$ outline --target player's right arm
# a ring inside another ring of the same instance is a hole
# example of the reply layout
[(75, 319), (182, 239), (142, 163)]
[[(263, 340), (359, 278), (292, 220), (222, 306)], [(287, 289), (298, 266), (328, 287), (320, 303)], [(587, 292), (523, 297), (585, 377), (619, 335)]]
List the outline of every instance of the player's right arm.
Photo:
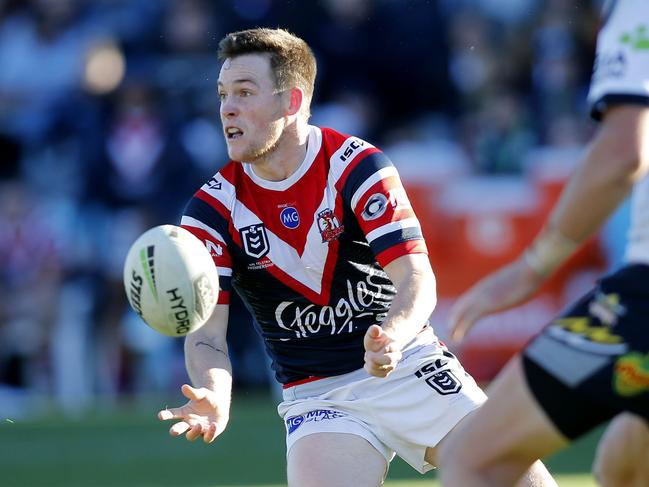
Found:
[(182, 392), (189, 400), (183, 407), (165, 409), (158, 414), (161, 420), (180, 420), (171, 427), (170, 432), (173, 436), (185, 435), (188, 440), (193, 441), (201, 437), (205, 442), (210, 443), (223, 432), (228, 422), (229, 416), (232, 380), (231, 366), (226, 339), (229, 309), (229, 297), (231, 289), (232, 263), (228, 249), (228, 212), (218, 199), (223, 197), (217, 175), (202, 187), (188, 203), (180, 224), (205, 244), (210, 252), (219, 275), (219, 297), (213, 314), (201, 328), (187, 335), (184, 348), (186, 368), (193, 386), (186, 384), (181, 387)]
[(179, 420), (169, 429), (172, 436), (186, 435), (187, 440), (193, 441), (201, 437), (206, 443), (210, 443), (225, 430), (228, 423), (231, 399), (232, 374), (226, 339), (229, 305), (217, 305), (210, 319), (199, 329), (187, 335), (184, 346), (186, 368), (193, 385), (184, 384), (181, 389), (183, 395), (190, 400), (184, 405), (176, 408), (168, 408), (159, 412), (158, 417), (162, 420)]
[(477, 320), (485, 316), (517, 305), (531, 297), (545, 280), (589, 237), (596, 232), (622, 201), (628, 196), (634, 183), (646, 175), (649, 170), (649, 108), (632, 105), (620, 105), (609, 110), (597, 134), (554, 208), (545, 226), (527, 250), (514, 262), (483, 279), (458, 299), (451, 313), (451, 334), (454, 339), (461, 339)]

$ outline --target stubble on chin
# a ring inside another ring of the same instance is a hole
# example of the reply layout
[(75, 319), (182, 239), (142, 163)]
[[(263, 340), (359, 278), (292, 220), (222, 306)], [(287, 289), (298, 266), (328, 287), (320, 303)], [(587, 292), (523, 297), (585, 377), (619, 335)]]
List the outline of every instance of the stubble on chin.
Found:
[(284, 128), (276, 131), (274, 135), (264, 146), (256, 148), (252, 148), (243, 155), (242, 161), (253, 164), (263, 162), (269, 158), (272, 154), (276, 152), (282, 140)]

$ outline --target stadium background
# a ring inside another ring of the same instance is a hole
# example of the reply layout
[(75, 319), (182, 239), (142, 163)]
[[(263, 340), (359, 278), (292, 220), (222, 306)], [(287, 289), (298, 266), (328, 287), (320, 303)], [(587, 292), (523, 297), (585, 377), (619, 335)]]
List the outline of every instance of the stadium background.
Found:
[[(320, 66), (311, 122), (363, 137), (384, 149), (398, 167), (423, 227), (438, 280), (440, 301), (431, 321), (444, 338), (447, 312), (455, 297), (475, 280), (516, 256), (535, 234), (595, 127), (587, 118), (586, 97), (598, 24), (598, 1), (523, 0), (0, 0), (0, 389), (0, 485), (281, 485), (283, 481), (282, 424), (273, 412), (276, 394), (262, 349), (239, 302), (234, 302), (229, 334), (235, 378), (235, 401), (230, 430), (211, 448), (171, 439), (153, 417), (158, 408), (180, 401), (178, 387), (185, 379), (181, 341), (155, 335), (127, 308), (120, 276), (127, 247), (146, 227), (176, 221), (185, 201), (226, 159), (218, 118), (216, 45), (226, 32), (256, 26), (285, 27), (304, 38), (314, 49)], [(590, 285), (597, 274), (619, 264), (627, 216), (625, 207), (534, 300), (522, 307), (484, 321), (456, 352), (479, 381), (488, 382), (507, 358), (554, 313)], [(549, 462), (556, 472), (582, 474), (588, 471), (595, 435)], [(390, 479), (417, 477), (401, 464), (395, 464)]]

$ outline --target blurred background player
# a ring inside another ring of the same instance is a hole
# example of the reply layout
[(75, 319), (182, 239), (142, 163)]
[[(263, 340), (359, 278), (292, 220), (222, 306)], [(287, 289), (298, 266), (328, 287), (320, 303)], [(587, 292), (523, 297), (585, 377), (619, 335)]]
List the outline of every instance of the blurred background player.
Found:
[(451, 466), (441, 472), (444, 486), (510, 486), (534, 460), (549, 455), (601, 423), (624, 411), (613, 421), (599, 445), (595, 470), (599, 481), (608, 486), (649, 486), (649, 327), (649, 177), (649, 29), (649, 10), (644, 0), (624, 0), (606, 2), (589, 97), (593, 116), (603, 122), (543, 230), (518, 260), (479, 282), (458, 300), (451, 314), (451, 330), (458, 340), (483, 316), (514, 306), (532, 296), (542, 283), (600, 226), (632, 190), (632, 220), (624, 267), (600, 280), (595, 288), (552, 322), (527, 347), (524, 352), (509, 363), (490, 388), (488, 402), (459, 427), (441, 453)]
[[(457, 424), (484, 401), (484, 394), (455, 358), (438, 340), (427, 321), (435, 306), (435, 282), (420, 227), (393, 165), (381, 151), (362, 139), (308, 124), (317, 64), (310, 48), (303, 40), (281, 29), (253, 29), (229, 34), (220, 42), (219, 57), (223, 62), (218, 81), (221, 120), (231, 162), (212, 177), (190, 200), (181, 222), (210, 248), (221, 279), (220, 305), (206, 325), (188, 336), (185, 342), (186, 367), (194, 386), (184, 385), (181, 392), (190, 400), (184, 406), (160, 411), (160, 420), (176, 420), (169, 433), (212, 442), (226, 427), (230, 412), (231, 372), (226, 339), (229, 291), (234, 287), (253, 314), (284, 395), (278, 410), (286, 425), (288, 480), (289, 486), (380, 486), (395, 452), (422, 474), (437, 465), (436, 447)], [(524, 480), (524, 485), (556, 485), (540, 462), (534, 469), (534, 481)]]

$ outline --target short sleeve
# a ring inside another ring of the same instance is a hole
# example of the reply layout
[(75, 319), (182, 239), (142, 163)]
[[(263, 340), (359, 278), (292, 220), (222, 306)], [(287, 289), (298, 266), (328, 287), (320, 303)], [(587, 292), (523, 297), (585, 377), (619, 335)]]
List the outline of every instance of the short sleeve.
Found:
[(428, 253), (423, 237), (420, 224), (413, 210), (396, 168), (385, 154), (377, 150), (354, 162), (354, 166), (350, 168), (341, 188), (342, 197), (352, 210), (362, 230), (380, 265), (385, 266), (402, 255), (414, 253)]
[(211, 254), (219, 276), (220, 291), (218, 300), (218, 304), (229, 304), (231, 288), (232, 270), (232, 260), (228, 248), (227, 220), (199, 190), (187, 205), (181, 220), (181, 226), (189, 231), (203, 243)]

